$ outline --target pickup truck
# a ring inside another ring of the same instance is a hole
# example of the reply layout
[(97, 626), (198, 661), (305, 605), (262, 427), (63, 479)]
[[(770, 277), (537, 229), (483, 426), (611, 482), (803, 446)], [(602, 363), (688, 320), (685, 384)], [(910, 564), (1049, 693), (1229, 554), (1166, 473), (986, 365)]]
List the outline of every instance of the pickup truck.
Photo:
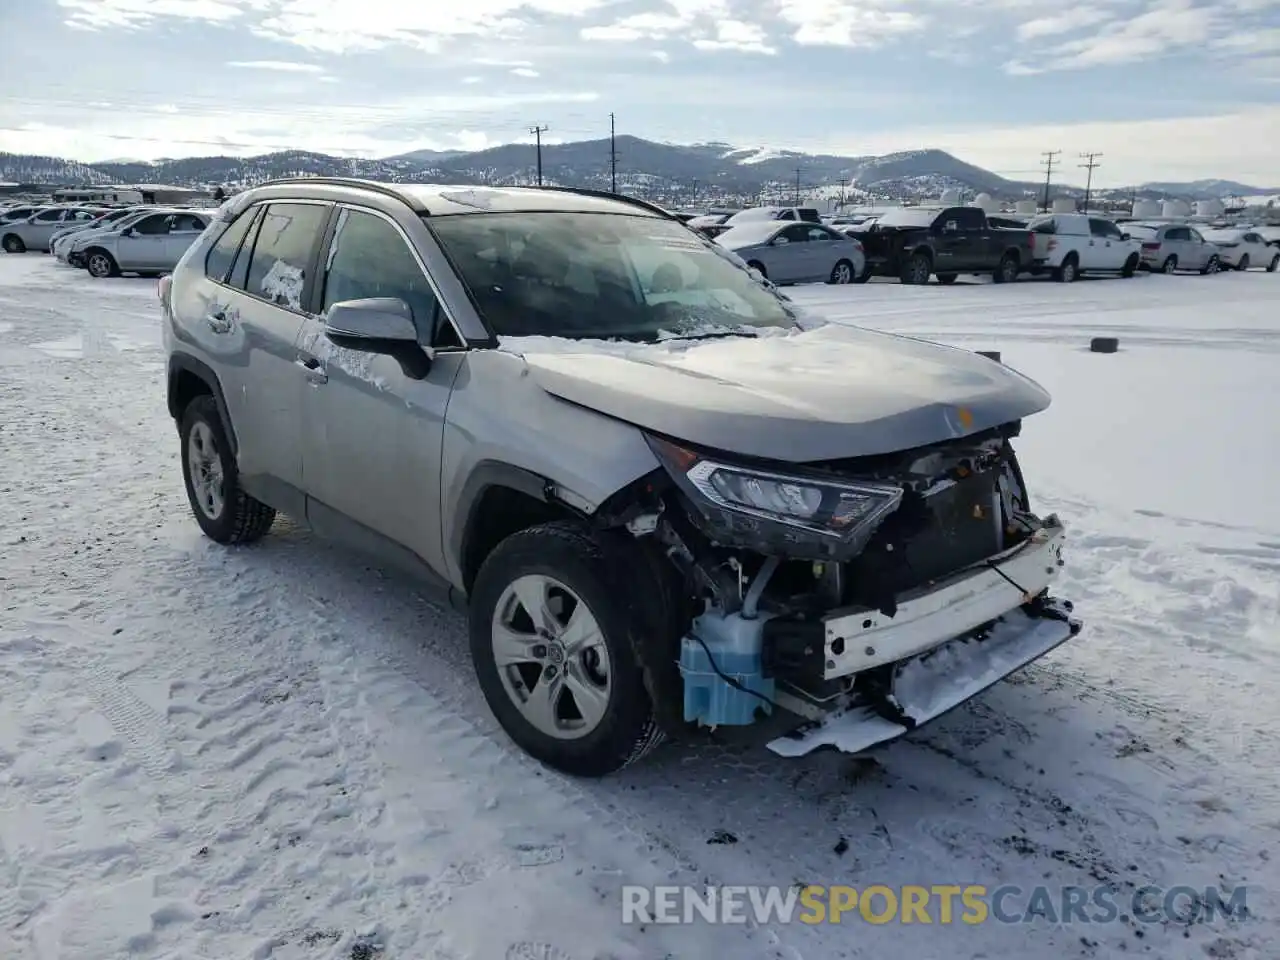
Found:
[(982, 208), (956, 206), (944, 208), (904, 208), (888, 211), (862, 230), (855, 228), (850, 232), (863, 243), (868, 269), (872, 275), (897, 276), (903, 283), (924, 284), (935, 273), (940, 283), (953, 283), (960, 274), (990, 274), (996, 282), (1011, 282), (1033, 266), (1033, 234), (1027, 229), (1009, 229), (991, 226)]
[(1049, 273), (1059, 282), (1072, 282), (1084, 273), (1118, 272), (1125, 277), (1132, 277), (1141, 264), (1141, 244), (1110, 220), (1078, 214), (1052, 214), (1035, 219), (1028, 225), (1033, 235), (1034, 255), (1033, 273)]

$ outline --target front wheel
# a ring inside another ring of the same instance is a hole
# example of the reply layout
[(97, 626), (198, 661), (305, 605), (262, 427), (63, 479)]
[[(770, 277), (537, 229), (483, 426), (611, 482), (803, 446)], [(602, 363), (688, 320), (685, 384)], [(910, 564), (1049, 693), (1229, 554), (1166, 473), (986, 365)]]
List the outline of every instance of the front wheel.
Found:
[(1070, 254), (1057, 269), (1055, 272), (1055, 279), (1060, 282), (1069, 283), (1076, 281), (1078, 274), (1078, 261), (1074, 254)]
[(1221, 261), (1217, 255), (1212, 255), (1201, 271), (1202, 274), (1207, 275), (1215, 274), (1219, 272), (1221, 268)]
[(4, 237), (2, 245), (5, 252), (15, 254), (20, 254), (26, 252), (26, 247), (24, 241), (18, 236), (14, 234), (9, 234)]
[(118, 276), (120, 272), (117, 262), (110, 253), (100, 250), (95, 250), (88, 254), (86, 266), (90, 275), (96, 278), (106, 278)]
[(192, 400), (183, 415), (179, 431), (181, 442), (183, 476), (189, 502), (197, 522), (205, 534), (215, 541), (223, 544), (246, 543), (258, 540), (267, 533), (275, 519), (275, 510), (247, 494), (240, 486), (236, 463), (213, 396), (201, 395)]
[(902, 269), (900, 277), (901, 282), (905, 284), (927, 284), (932, 271), (932, 263), (928, 256), (922, 253), (917, 253), (910, 257)]
[(1280, 269), (1280, 254), (1276, 254), (1272, 258), (1267, 267), (1267, 272), (1271, 272), (1273, 273)]
[(847, 260), (840, 260), (833, 268), (828, 281), (831, 284), (843, 285), (853, 282), (854, 278), (854, 272), (853, 265)]
[(1132, 278), (1136, 273), (1139, 267), (1140, 261), (1139, 255), (1135, 253), (1130, 255), (1123, 266), (1121, 273), (1122, 277), (1127, 278)]
[(484, 561), (471, 592), (469, 627), (471, 651), (479, 685), (499, 724), (519, 747), (536, 759), (571, 776), (605, 777), (642, 757), (659, 744), (663, 738), (635, 651), (644, 645), (671, 640), (674, 658), (674, 638), (647, 636), (627, 598), (634, 595), (634, 569), (608, 537), (571, 523), (556, 522), (530, 528), (505, 539)]

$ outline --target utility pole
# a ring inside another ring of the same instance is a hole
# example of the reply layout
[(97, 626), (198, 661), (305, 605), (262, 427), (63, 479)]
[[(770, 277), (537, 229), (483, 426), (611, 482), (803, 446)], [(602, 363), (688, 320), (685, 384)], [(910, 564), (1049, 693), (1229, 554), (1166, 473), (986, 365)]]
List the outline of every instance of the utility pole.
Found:
[(617, 195), (617, 159), (615, 125), (615, 115), (611, 111), (610, 116), (610, 156), (611, 178), (611, 192)]
[(1086, 191), (1084, 201), (1084, 213), (1088, 214), (1091, 191), (1091, 182), (1094, 169), (1100, 165), (1097, 159), (1104, 154), (1097, 152), (1089, 152), (1087, 153), (1080, 153), (1079, 157), (1087, 161), (1078, 165), (1079, 167), (1087, 169), (1087, 178)]
[(850, 182), (850, 178), (843, 177), (838, 179), (838, 182), (841, 187), (837, 209), (843, 210), (845, 203), (845, 192), (846, 188)]
[(541, 134), (550, 128), (545, 125), (531, 127), (529, 132), (535, 136), (536, 140), (537, 174), (537, 185), (542, 187), (543, 183)]
[(1050, 187), (1052, 171), (1057, 159), (1061, 154), (1061, 150), (1055, 151), (1046, 151), (1041, 154), (1043, 158), (1041, 162), (1046, 168), (1046, 173), (1044, 190), (1043, 205), (1044, 211), (1048, 213), (1050, 202)]
[(795, 169), (795, 184), (794, 205), (799, 208), (800, 205), (800, 193), (801, 171), (801, 167), (797, 166)]
[(697, 178), (693, 178), (691, 188), (691, 202), (696, 203), (699, 181)]

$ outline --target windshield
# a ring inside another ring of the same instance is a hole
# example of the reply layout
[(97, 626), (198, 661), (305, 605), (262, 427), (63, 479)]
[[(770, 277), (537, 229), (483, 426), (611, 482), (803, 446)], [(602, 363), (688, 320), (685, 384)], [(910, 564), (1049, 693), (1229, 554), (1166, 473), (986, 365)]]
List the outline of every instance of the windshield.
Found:
[(1227, 230), (1219, 230), (1208, 230), (1204, 234), (1205, 239), (1216, 242), (1240, 242), (1243, 235), (1243, 231)]
[(877, 222), (881, 226), (923, 227), (931, 226), (939, 213), (934, 210), (910, 209), (900, 209), (887, 212), (879, 217)]
[(785, 222), (777, 221), (766, 221), (756, 222), (752, 221), (733, 226), (716, 237), (716, 242), (731, 249), (736, 249), (752, 245), (765, 243), (781, 230), (786, 228)]
[(616, 214), (527, 212), (459, 215), (426, 220), (466, 287), (482, 319), (499, 337), (548, 336), (581, 339), (657, 340), (665, 337), (750, 334), (755, 327), (796, 327), (796, 318), (781, 299), (754, 278), (734, 258), (676, 222), (650, 217)]

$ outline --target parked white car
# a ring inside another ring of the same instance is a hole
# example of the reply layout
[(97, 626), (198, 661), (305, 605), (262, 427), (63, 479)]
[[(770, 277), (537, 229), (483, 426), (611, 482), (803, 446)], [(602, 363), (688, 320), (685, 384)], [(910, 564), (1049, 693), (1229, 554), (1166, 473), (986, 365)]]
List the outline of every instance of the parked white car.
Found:
[(1253, 267), (1264, 267), (1269, 272), (1275, 272), (1280, 265), (1280, 249), (1273, 245), (1259, 232), (1253, 229), (1221, 229), (1207, 231), (1204, 238), (1217, 246), (1223, 266), (1238, 270), (1247, 270)]
[(89, 223), (102, 213), (94, 208), (53, 206), (44, 209), (22, 221), (11, 221), (0, 228), (0, 246), (6, 253), (19, 254), (29, 250), (48, 251), (53, 233), (68, 226)]
[(125, 273), (156, 275), (172, 270), (191, 244), (200, 237), (211, 221), (214, 210), (170, 210), (152, 212), (132, 222), (75, 242), (72, 250), (82, 252), (84, 264), (92, 276), (100, 278), (113, 277)]
[(58, 229), (50, 237), (49, 250), (57, 256), (61, 244), (63, 254), (57, 259), (66, 261), (66, 250), (70, 248), (64, 241), (73, 236), (92, 230), (110, 229), (113, 225), (117, 225), (127, 218), (134, 217), (150, 208), (121, 208), (102, 212), (100, 216), (86, 222), (78, 222)]
[(58, 237), (52, 244), (51, 250), (57, 260), (79, 267), (85, 267), (84, 251), (95, 237), (112, 233), (135, 223), (151, 212), (156, 212), (156, 208), (149, 207), (126, 210), (126, 215), (110, 222), (87, 225), (85, 229)]
[(1028, 227), (1033, 236), (1033, 274), (1048, 272), (1059, 282), (1072, 282), (1084, 273), (1119, 273), (1125, 277), (1133, 277), (1141, 262), (1141, 243), (1132, 239), (1110, 220), (1085, 215), (1064, 213), (1044, 216), (1033, 220)]

